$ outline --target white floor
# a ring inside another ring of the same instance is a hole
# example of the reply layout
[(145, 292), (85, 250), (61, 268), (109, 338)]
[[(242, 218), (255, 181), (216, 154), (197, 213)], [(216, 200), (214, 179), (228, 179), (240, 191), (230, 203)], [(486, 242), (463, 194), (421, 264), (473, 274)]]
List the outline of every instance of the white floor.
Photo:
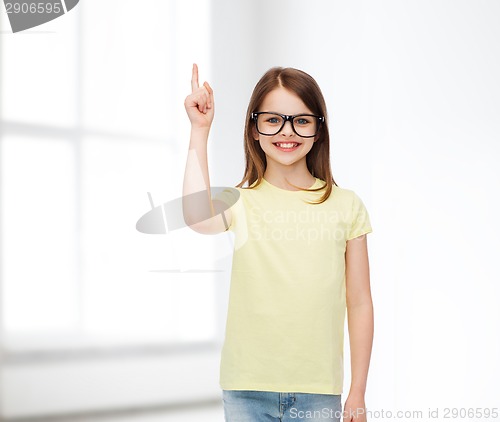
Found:
[(103, 414), (99, 416), (80, 416), (49, 418), (51, 417), (28, 419), (18, 419), (18, 421), (47, 422), (175, 422), (197, 422), (201, 421), (206, 422), (224, 422), (224, 414), (222, 402), (219, 404), (208, 404), (184, 408), (164, 410), (151, 410), (110, 413)]
[(180, 410), (165, 412), (155, 412), (139, 413), (131, 415), (108, 416), (100, 418), (78, 419), (78, 422), (168, 422), (172, 421), (179, 422), (197, 422), (201, 421), (206, 422), (224, 422), (224, 414), (222, 404), (218, 407), (209, 407), (190, 410)]

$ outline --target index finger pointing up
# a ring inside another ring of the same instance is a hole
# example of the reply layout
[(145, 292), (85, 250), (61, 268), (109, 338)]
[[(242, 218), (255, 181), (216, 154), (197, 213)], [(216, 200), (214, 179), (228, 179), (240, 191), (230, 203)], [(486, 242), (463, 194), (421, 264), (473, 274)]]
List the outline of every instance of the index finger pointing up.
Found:
[(196, 64), (193, 64), (192, 75), (191, 84), (193, 93), (196, 89), (200, 88), (199, 87), (198, 76), (198, 68)]

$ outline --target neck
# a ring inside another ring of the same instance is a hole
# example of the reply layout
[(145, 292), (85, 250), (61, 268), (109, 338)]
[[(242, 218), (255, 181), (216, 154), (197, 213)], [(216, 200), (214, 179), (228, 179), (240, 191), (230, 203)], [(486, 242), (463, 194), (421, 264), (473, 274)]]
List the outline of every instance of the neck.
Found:
[(309, 188), (315, 183), (315, 179), (309, 171), (304, 160), (303, 165), (291, 166), (285, 166), (268, 162), (268, 165), (264, 173), (264, 178), (270, 183), (285, 190), (298, 190), (289, 184), (291, 183), (302, 188)]

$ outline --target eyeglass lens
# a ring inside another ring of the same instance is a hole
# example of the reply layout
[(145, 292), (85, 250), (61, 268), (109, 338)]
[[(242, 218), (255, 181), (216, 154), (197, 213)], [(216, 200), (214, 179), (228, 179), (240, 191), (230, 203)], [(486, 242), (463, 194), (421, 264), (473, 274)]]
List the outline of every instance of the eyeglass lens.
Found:
[[(281, 130), (284, 125), (284, 119), (281, 115), (272, 113), (262, 113), (257, 115), (257, 129), (261, 134), (269, 136), (275, 135)], [(317, 134), (319, 123), (317, 117), (306, 115), (297, 115), (292, 121), (293, 128), (298, 135), (304, 137), (311, 137)]]

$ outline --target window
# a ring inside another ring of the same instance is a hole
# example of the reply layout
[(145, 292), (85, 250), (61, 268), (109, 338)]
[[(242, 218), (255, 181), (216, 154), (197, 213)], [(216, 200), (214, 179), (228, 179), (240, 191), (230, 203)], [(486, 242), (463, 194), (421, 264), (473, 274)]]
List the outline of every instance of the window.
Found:
[[(190, 124), (183, 108), (183, 100), (188, 93), (192, 61), (197, 60), (208, 80), (210, 64), (209, 2), (204, 0), (162, 2), (157, 0), (148, 0), (138, 3), (114, 0), (105, 2), (82, 2), (67, 15), (32, 30), (15, 34), (3, 32), (1, 37), (0, 188), (1, 271), (0, 275), (1, 325), (8, 344), (15, 348), (42, 340), (52, 345), (91, 338), (100, 341), (121, 341), (188, 342), (213, 341), (216, 337), (217, 280), (221, 273), (216, 260), (229, 253), (227, 239), (201, 236), (186, 228), (163, 235), (145, 235), (134, 230), (137, 219), (151, 208), (146, 192), (151, 192), (157, 205), (181, 195)], [(2, 28), (8, 27), (3, 13)]]

